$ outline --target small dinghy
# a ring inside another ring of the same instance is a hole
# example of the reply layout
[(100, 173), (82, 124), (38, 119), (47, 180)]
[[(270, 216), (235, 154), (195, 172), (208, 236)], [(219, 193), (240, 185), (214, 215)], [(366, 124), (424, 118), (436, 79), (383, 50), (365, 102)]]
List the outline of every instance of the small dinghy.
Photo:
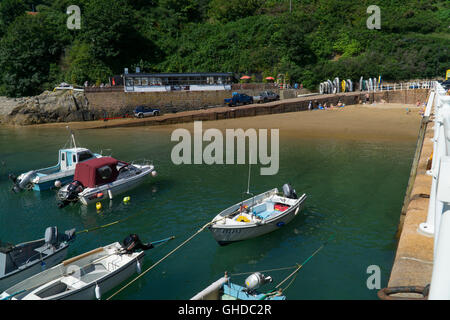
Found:
[(279, 193), (277, 188), (268, 191), (238, 203), (226, 209), (217, 215), (212, 221), (209, 229), (217, 242), (221, 245), (225, 245), (234, 242), (254, 238), (278, 229), (290, 222), (301, 210), (307, 197), (305, 194), (298, 198), (295, 192), (289, 184), (283, 185), (283, 194)]
[(191, 298), (191, 300), (286, 300), (286, 296), (284, 296), (281, 290), (273, 291), (273, 290), (269, 293), (263, 293), (257, 289), (266, 284), (272, 282), (272, 278), (270, 276), (266, 277), (262, 273), (257, 272), (250, 275), (245, 281), (245, 287), (232, 283), (230, 279), (227, 275), (227, 273), (221, 278)]
[(75, 237), (75, 229), (69, 230), (63, 234), (59, 234), (56, 227), (48, 227), (45, 232), (45, 238), (15, 245), (4, 243), (0, 243), (0, 292), (23, 280), (36, 274), (47, 268), (52, 267), (62, 262), (67, 255), (69, 244)]
[(103, 155), (92, 153), (89, 149), (77, 147), (73, 133), (71, 132), (69, 140), (69, 148), (64, 148), (59, 150), (58, 159), (58, 164), (51, 167), (28, 171), (17, 176), (13, 174), (9, 174), (9, 178), (13, 183), (13, 191), (18, 192), (32, 189), (38, 191), (48, 190), (62, 185), (68, 183), (73, 180), (76, 165), (81, 162), (85, 161), (89, 159), (99, 158)]
[(0, 300), (86, 300), (101, 299), (101, 294), (105, 293), (130, 277), (137, 272), (140, 273), (142, 260), (145, 254), (143, 250), (154, 248), (152, 244), (143, 244), (137, 235), (130, 235), (121, 244), (117, 242), (93, 250), (67, 260), (62, 263), (29, 278), (5, 290), (0, 296)]
[(110, 200), (116, 195), (127, 191), (141, 184), (149, 175), (156, 176), (156, 172), (153, 165), (149, 163), (139, 164), (131, 164), (117, 160), (111, 157), (101, 157), (103, 158), (93, 159), (77, 164), (75, 171), (74, 181), (62, 187), (58, 193), (58, 197), (61, 201), (58, 206), (61, 208), (72, 202), (79, 201), (85, 205), (109, 198)]

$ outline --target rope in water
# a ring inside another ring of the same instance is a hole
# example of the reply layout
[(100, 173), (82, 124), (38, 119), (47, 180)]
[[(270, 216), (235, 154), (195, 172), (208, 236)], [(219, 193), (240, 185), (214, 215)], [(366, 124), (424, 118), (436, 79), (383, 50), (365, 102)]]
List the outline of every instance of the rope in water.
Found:
[(325, 242), (311, 255), (300, 265), (297, 266), (296, 270), (295, 270), (283, 280), (272, 290), (264, 294), (259, 300), (263, 300), (267, 297), (274, 294), (276, 291), (278, 289), (288, 280), (295, 275), (295, 276), (289, 283), (282, 291), (286, 290), (294, 281), (295, 280), (298, 273), (303, 266), (327, 244), (334, 236), (334, 234), (329, 237), (329, 239)]
[(142, 277), (148, 272), (151, 270), (183, 246), (191, 240), (200, 233), (213, 222), (209, 222), (202, 227), (198, 230), (190, 237), (166, 255), (151, 266), (144, 271), (139, 275), (128, 283), (113, 294), (109, 297), (106, 299), (109, 300), (118, 294), (133, 283)]
[(299, 267), (297, 266), (289, 266), (291, 267), (287, 267), (271, 269), (257, 271), (247, 272), (240, 273), (228, 274), (231, 276), (237, 276), (251, 274), (258, 272), (262, 273), (267, 272), (269, 272), (280, 271), (293, 269)]
[(298, 266), (296, 270), (294, 270), (291, 274), (278, 284), (275, 288), (278, 288), (290, 278), (296, 274), (297, 274), (300, 269), (315, 255), (335, 236), (333, 235), (324, 243), (311, 255), (300, 265)]
[(109, 300), (118, 294), (122, 291), (140, 278), (170, 256), (171, 255), (182, 247), (200, 233), (206, 228), (211, 225), (227, 218), (234, 213), (234, 212), (221, 218), (220, 219), (211, 221), (206, 224), (198, 230), (191, 236), (186, 240), (174, 249), (143, 272), (124, 286), (109, 297), (106, 299)]

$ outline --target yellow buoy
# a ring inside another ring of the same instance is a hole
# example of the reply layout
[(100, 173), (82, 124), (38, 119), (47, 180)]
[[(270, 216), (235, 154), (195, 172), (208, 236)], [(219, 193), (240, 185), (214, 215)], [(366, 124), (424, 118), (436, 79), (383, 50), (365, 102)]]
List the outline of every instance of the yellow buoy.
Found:
[(128, 203), (130, 201), (130, 197), (128, 196), (126, 197), (124, 197), (123, 200), (124, 203)]
[(102, 209), (102, 205), (101, 202), (97, 202), (96, 204), (96, 208), (97, 210), (101, 210)]

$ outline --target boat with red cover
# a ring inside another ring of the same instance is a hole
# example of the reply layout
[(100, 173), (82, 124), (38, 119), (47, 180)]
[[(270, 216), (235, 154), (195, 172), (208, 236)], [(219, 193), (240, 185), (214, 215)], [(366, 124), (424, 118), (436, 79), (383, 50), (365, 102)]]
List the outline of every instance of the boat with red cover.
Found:
[(62, 187), (58, 192), (58, 196), (61, 201), (58, 206), (63, 207), (72, 202), (79, 201), (85, 205), (108, 198), (112, 199), (116, 195), (123, 193), (141, 184), (149, 175), (156, 176), (156, 172), (153, 165), (147, 162), (142, 164), (128, 163), (109, 157), (103, 157), (78, 163), (76, 167), (73, 182)]

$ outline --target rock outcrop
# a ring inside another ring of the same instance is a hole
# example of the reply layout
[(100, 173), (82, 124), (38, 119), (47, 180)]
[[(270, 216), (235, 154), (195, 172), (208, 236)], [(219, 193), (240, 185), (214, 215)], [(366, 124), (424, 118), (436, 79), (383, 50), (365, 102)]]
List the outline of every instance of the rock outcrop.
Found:
[(78, 121), (92, 120), (94, 116), (89, 107), (89, 103), (83, 92), (68, 90), (57, 90), (53, 92), (46, 91), (37, 96), (27, 98), (20, 102), (8, 113), (3, 118), (3, 122), (11, 124), (22, 125), (40, 124), (44, 123)]

